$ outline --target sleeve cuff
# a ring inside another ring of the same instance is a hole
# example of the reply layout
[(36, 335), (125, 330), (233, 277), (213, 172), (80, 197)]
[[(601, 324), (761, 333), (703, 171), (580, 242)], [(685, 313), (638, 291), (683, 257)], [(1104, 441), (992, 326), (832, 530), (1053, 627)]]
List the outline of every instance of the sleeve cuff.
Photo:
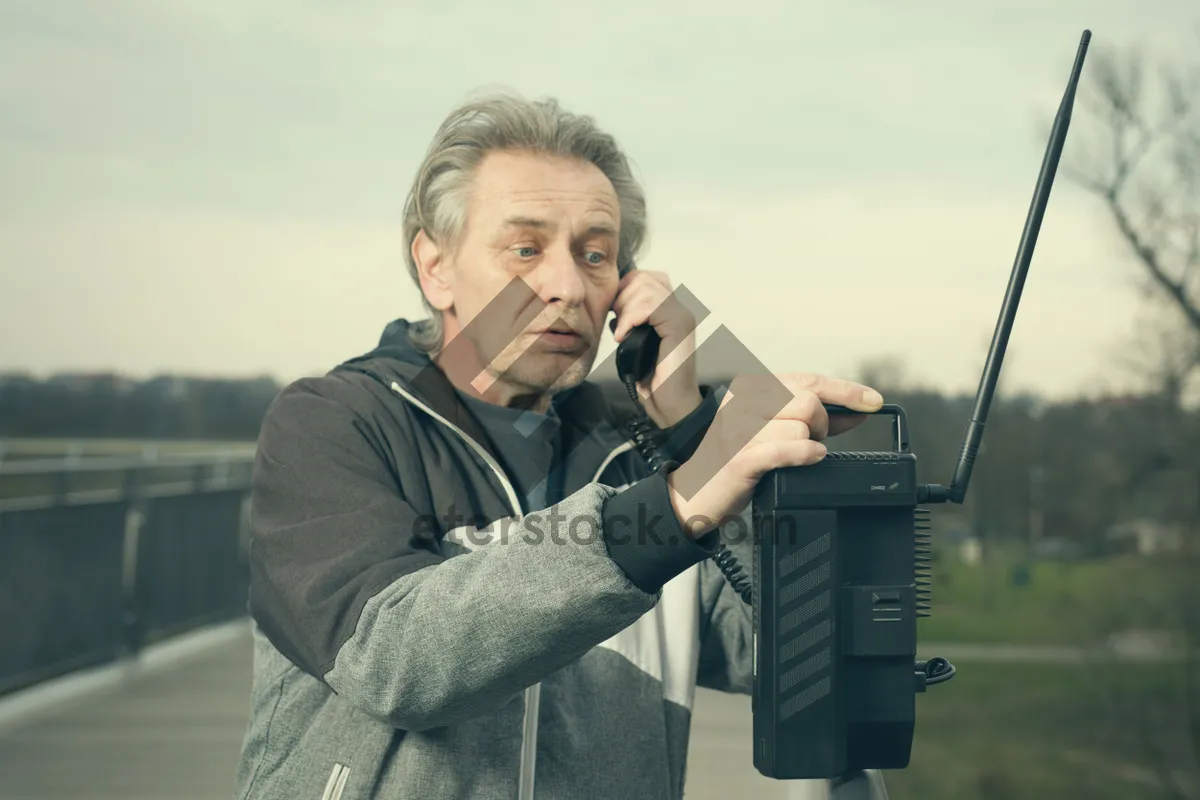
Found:
[(700, 389), (702, 399), (700, 404), (687, 416), (674, 425), (666, 429), (660, 434), (663, 452), (667, 457), (680, 463), (685, 462), (694, 454), (712, 422), (719, 407), (724, 392), (723, 388), (716, 390), (704, 384)]
[(650, 594), (657, 593), (669, 581), (690, 567), (709, 557), (713, 551), (699, 544), (684, 531), (671, 504), (666, 475), (679, 464), (669, 463), (657, 472), (608, 499), (602, 510), (604, 536), (610, 557), (639, 589)]

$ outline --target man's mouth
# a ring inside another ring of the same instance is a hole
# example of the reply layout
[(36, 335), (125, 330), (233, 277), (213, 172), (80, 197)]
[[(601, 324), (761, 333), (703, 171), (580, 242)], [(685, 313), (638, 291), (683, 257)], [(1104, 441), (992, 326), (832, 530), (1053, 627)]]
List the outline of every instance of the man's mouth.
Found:
[(539, 339), (553, 346), (565, 346), (574, 348), (585, 341), (582, 335), (570, 326), (562, 324), (556, 324), (544, 329), (534, 332)]

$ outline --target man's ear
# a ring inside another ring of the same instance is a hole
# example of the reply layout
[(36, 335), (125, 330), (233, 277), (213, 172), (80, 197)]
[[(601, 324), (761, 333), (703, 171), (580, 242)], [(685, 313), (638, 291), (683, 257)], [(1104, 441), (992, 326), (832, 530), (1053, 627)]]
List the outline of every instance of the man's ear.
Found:
[(453, 306), (453, 294), (449, 278), (450, 267), (445, 258), (445, 251), (421, 229), (415, 237), (411, 249), (413, 259), (417, 267), (419, 280), (423, 293), (432, 306), (439, 311), (446, 311)]

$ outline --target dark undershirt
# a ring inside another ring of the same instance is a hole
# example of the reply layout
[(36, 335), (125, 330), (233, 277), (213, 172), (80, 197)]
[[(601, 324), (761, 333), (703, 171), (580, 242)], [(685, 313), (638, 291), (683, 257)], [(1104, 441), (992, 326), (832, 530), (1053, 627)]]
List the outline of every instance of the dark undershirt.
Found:
[(561, 420), (551, 406), (545, 414), (501, 406), (480, 400), (456, 389), (460, 397), (485, 430), (498, 453), (502, 466), (521, 499), (524, 513), (540, 511), (562, 500), (562, 469), (556, 469), (561, 456)]

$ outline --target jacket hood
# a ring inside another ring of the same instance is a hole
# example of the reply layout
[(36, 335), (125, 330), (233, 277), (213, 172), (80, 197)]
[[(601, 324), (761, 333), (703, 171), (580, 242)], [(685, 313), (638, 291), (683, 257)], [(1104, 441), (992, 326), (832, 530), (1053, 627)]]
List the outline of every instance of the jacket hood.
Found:
[(344, 362), (337, 369), (350, 365), (359, 365), (369, 362), (378, 367), (385, 367), (390, 376), (408, 383), (416, 381), (423, 370), (437, 369), (428, 354), (413, 343), (410, 336), (412, 325), (408, 320), (402, 318), (393, 321), (386, 326), (377, 345), (368, 352)]

